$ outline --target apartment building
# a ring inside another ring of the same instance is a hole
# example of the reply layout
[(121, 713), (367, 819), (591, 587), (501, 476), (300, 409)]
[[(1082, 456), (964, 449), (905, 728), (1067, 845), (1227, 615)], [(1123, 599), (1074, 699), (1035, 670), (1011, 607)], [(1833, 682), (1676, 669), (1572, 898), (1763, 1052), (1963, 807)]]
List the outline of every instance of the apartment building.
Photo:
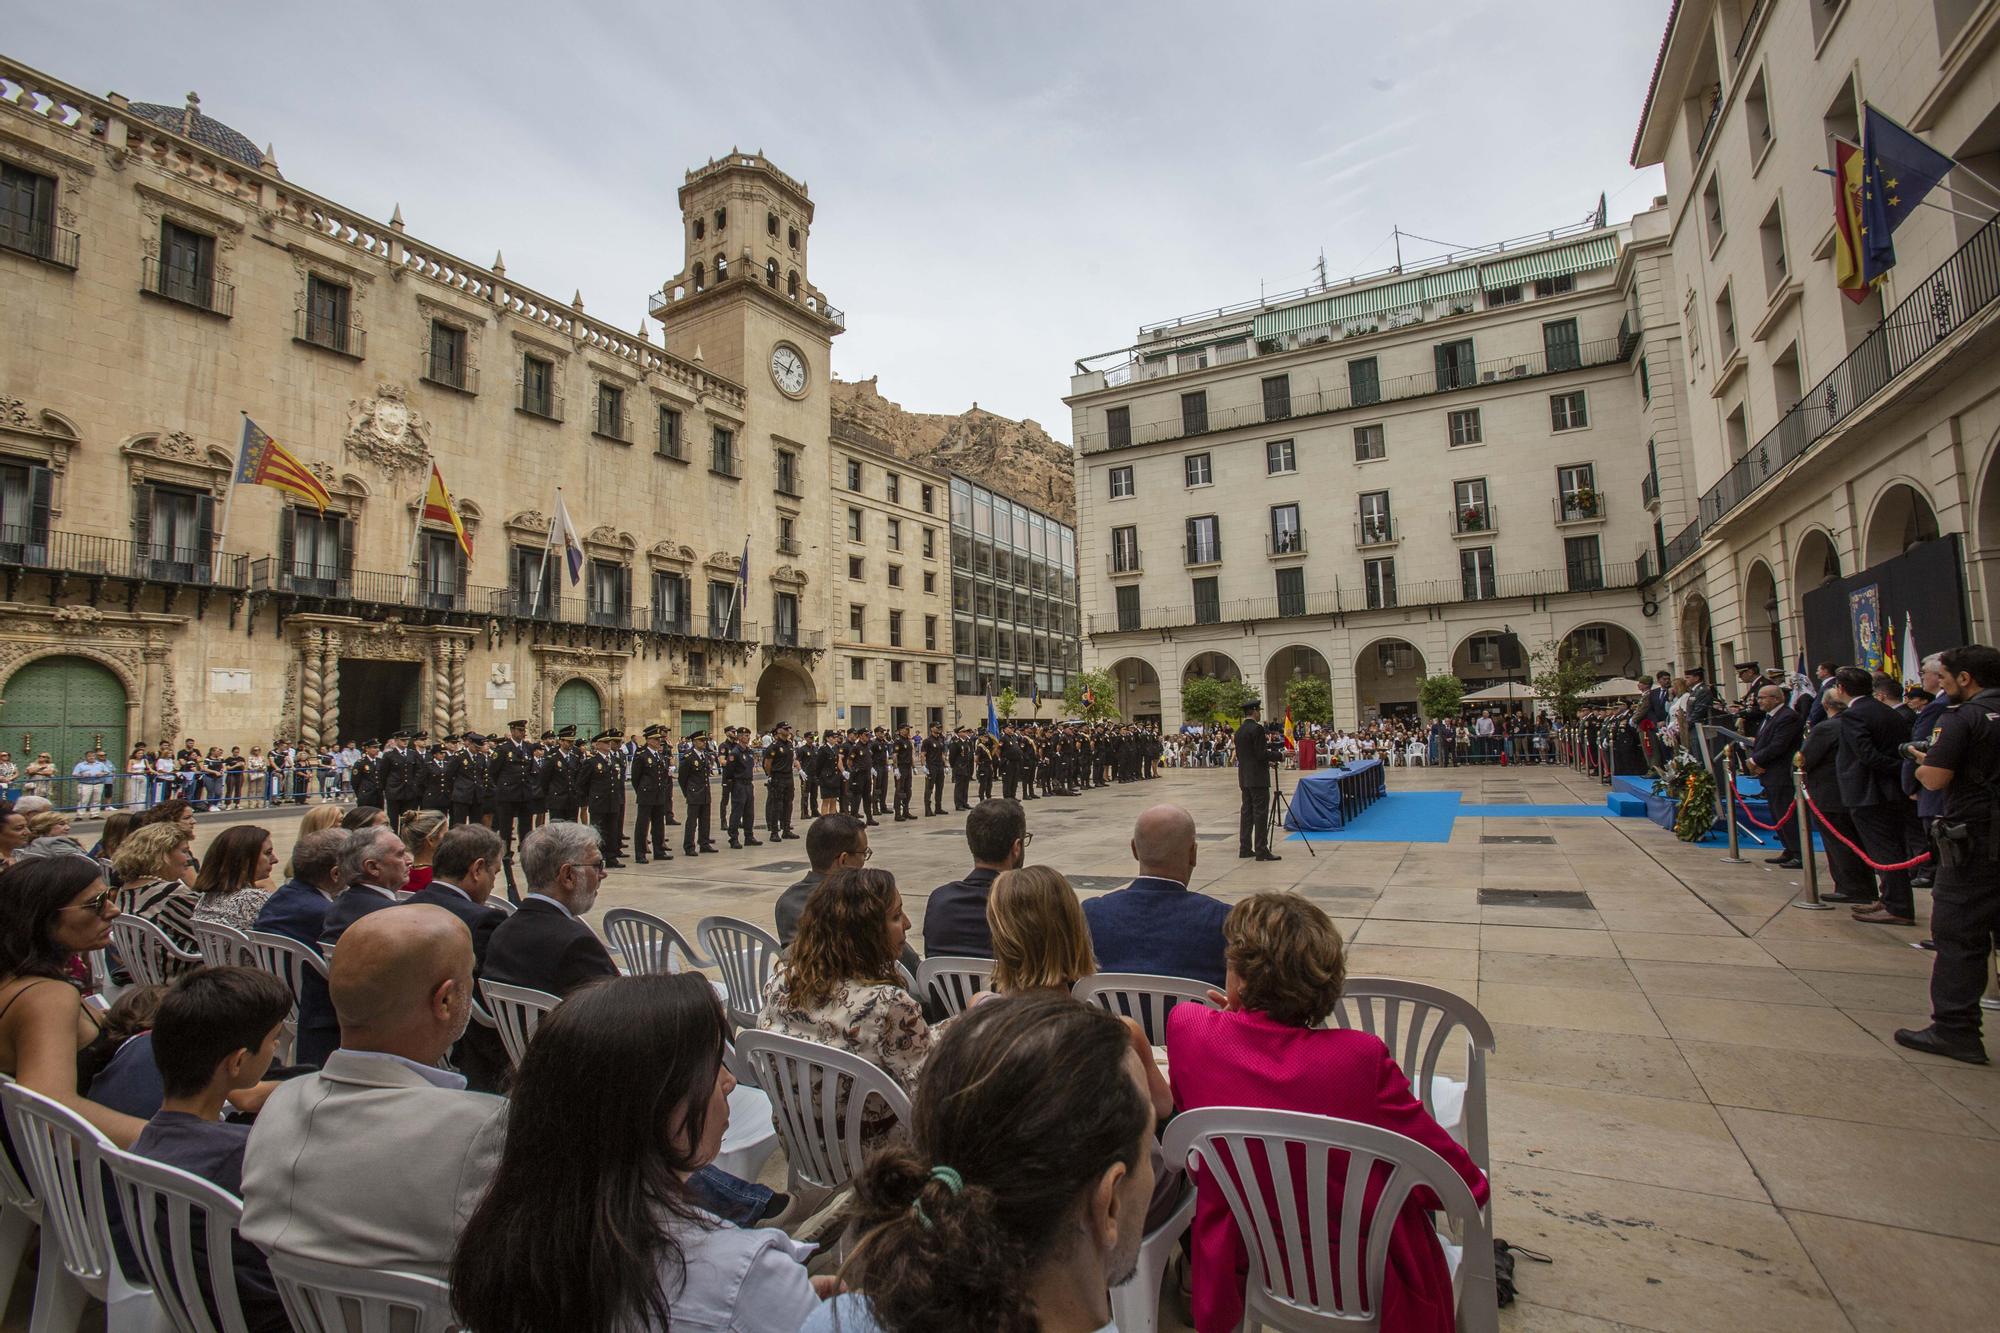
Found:
[(1017, 718), (1059, 718), (1062, 696), (1081, 661), (1077, 531), (1054, 517), (1025, 505), (969, 477), (953, 473), (950, 483), (952, 624), (957, 721), (983, 726), (989, 699), (1011, 688), (1015, 692)]

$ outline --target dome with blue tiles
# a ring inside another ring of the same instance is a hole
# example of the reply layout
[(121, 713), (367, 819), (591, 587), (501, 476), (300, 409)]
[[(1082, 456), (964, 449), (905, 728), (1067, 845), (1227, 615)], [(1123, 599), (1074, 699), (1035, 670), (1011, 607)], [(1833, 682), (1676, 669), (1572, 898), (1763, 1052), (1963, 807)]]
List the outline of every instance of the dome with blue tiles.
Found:
[(134, 102), (129, 109), (132, 115), (181, 135), (254, 169), (261, 167), (264, 155), (251, 139), (231, 127), (200, 112), (198, 95), (190, 93), (184, 106)]

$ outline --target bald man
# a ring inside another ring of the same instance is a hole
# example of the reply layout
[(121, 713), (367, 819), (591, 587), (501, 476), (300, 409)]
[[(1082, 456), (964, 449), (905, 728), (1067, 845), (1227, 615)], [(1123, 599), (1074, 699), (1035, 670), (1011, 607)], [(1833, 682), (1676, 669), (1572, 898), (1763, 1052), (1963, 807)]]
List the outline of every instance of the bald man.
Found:
[(1192, 816), (1182, 807), (1162, 804), (1148, 809), (1136, 820), (1130, 846), (1140, 871), (1130, 885), (1083, 904), (1100, 971), (1145, 973), (1201, 980), (1219, 988), (1226, 984), (1222, 926), (1230, 905), (1188, 888), (1197, 859), (1196, 829)]
[(439, 1064), (464, 1031), (471, 1013), (473, 953), (470, 931), (455, 915), (432, 905), (408, 905), (359, 918), (344, 932), (331, 965), (330, 990), (342, 1041), (319, 1072), (287, 1081), (269, 1098), (251, 1133), (244, 1158), (242, 1235), (267, 1253), (290, 1254), (361, 1269), (388, 1269), (445, 1278), (455, 1240), (497, 1166), (504, 1138), (505, 1099), (466, 1091), (464, 1079)]

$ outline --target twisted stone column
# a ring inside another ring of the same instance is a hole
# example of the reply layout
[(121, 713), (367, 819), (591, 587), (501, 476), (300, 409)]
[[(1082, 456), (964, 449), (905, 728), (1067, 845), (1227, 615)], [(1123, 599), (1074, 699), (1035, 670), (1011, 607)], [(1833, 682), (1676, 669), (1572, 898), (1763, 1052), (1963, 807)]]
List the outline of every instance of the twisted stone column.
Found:
[(302, 745), (316, 746), (320, 741), (319, 729), (324, 707), (324, 636), (320, 630), (307, 630), (302, 640), (301, 702), (298, 739)]
[(467, 644), (465, 640), (456, 638), (450, 641), (450, 720), (452, 732), (461, 734), (469, 729), (466, 662)]
[(330, 744), (339, 739), (340, 673), (340, 642), (329, 632), (323, 649), (323, 686), (322, 709), (319, 720), (321, 737)]

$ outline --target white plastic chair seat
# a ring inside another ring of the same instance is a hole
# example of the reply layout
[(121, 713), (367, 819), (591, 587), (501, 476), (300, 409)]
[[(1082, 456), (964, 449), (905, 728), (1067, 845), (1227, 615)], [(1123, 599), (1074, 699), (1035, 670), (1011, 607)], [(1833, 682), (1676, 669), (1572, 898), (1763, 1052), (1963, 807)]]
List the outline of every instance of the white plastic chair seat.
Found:
[(782, 947), (775, 937), (754, 924), (725, 916), (709, 916), (697, 922), (697, 938), (721, 973), (727, 1016), (736, 1028), (754, 1028), (763, 1002), (763, 994), (777, 960), (782, 954)]
[[(237, 1283), (232, 1242), (241, 1218), (241, 1200), (210, 1182), (182, 1170), (107, 1146), (101, 1154), (114, 1179), (127, 1236), (162, 1310), (175, 1329), (195, 1333), (242, 1333), (246, 1326)], [(205, 1246), (205, 1263), (198, 1263), (193, 1245), (198, 1237)]]
[(1074, 998), (1094, 1003), (1115, 1016), (1132, 1018), (1142, 1026), (1151, 1045), (1164, 1046), (1166, 1039), (1166, 1018), (1176, 1004), (1188, 1001), (1214, 1008), (1208, 997), (1210, 984), (1193, 979), (1151, 974), (1119, 973), (1099, 973), (1079, 980), (1072, 989)]
[[(629, 908), (615, 908), (605, 914), (602, 924), (602, 934), (619, 955), (621, 968), (628, 974), (664, 974), (713, 965), (713, 960), (704, 957), (669, 923), (656, 915)], [(675, 952), (680, 955), (679, 965), (674, 958)]]
[(774, 1111), (777, 1131), (786, 1148), (793, 1193), (801, 1182), (829, 1191), (842, 1187), (862, 1168), (870, 1144), (864, 1143), (863, 1130), (870, 1120), (865, 1110), (871, 1099), (879, 1099), (900, 1125), (907, 1126), (911, 1117), (908, 1097), (889, 1075), (863, 1057), (809, 1041), (772, 1032), (746, 1030), (737, 1036), (738, 1057), (749, 1064)]
[(197, 920), (190, 926), (206, 966), (225, 966), (254, 965), (254, 955), (247, 936), (243, 931), (223, 923)]
[(511, 1066), (518, 1067), (530, 1041), (543, 1016), (560, 1003), (560, 997), (532, 988), (509, 985), (483, 979), (476, 984), (486, 1001), (488, 1011), (497, 1029)]
[(754, 1181), (779, 1143), (771, 1103), (767, 1095), (756, 1087), (740, 1082), (728, 1096), (729, 1119), (714, 1166), (740, 1179)]
[[(1486, 1061), (1496, 1044), (1490, 1024), (1474, 1005), (1447, 990), (1419, 983), (1379, 977), (1349, 977), (1328, 1025), (1367, 1031), (1383, 1040), (1432, 1118), (1451, 1133), (1481, 1170), (1491, 1174), (1486, 1092)], [(1466, 1056), (1466, 1077), (1463, 1081), (1441, 1073), (1439, 1067), (1454, 1033)]]
[[(29, 1186), (16, 1170), (12, 1161), (4, 1152), (0, 1152), (0, 1312), (7, 1308), (29, 1241), (41, 1225), (42, 1208)], [(0, 1086), (14, 1082), (11, 1076), (0, 1072)]]
[(450, 1286), (441, 1280), (418, 1274), (349, 1268), (279, 1252), (269, 1255), (270, 1268), (286, 1311), (296, 1333), (420, 1333), (451, 1333), (456, 1327), (450, 1313)]
[(1168, 1218), (1142, 1237), (1133, 1274), (1128, 1281), (1110, 1290), (1113, 1322), (1121, 1333), (1154, 1333), (1158, 1325), (1157, 1313), (1162, 1280), (1181, 1236), (1189, 1227), (1197, 1205), (1197, 1194), (1191, 1179), (1186, 1181), (1183, 1197)]
[(922, 959), (915, 977), (919, 1001), (936, 1001), (947, 1017), (957, 1015), (969, 1007), (973, 995), (988, 987), (995, 964), (991, 958), (940, 957)]
[(157, 924), (136, 915), (124, 914), (111, 922), (112, 942), (124, 966), (139, 985), (169, 985), (180, 974), (203, 963), (202, 954), (182, 950)]

